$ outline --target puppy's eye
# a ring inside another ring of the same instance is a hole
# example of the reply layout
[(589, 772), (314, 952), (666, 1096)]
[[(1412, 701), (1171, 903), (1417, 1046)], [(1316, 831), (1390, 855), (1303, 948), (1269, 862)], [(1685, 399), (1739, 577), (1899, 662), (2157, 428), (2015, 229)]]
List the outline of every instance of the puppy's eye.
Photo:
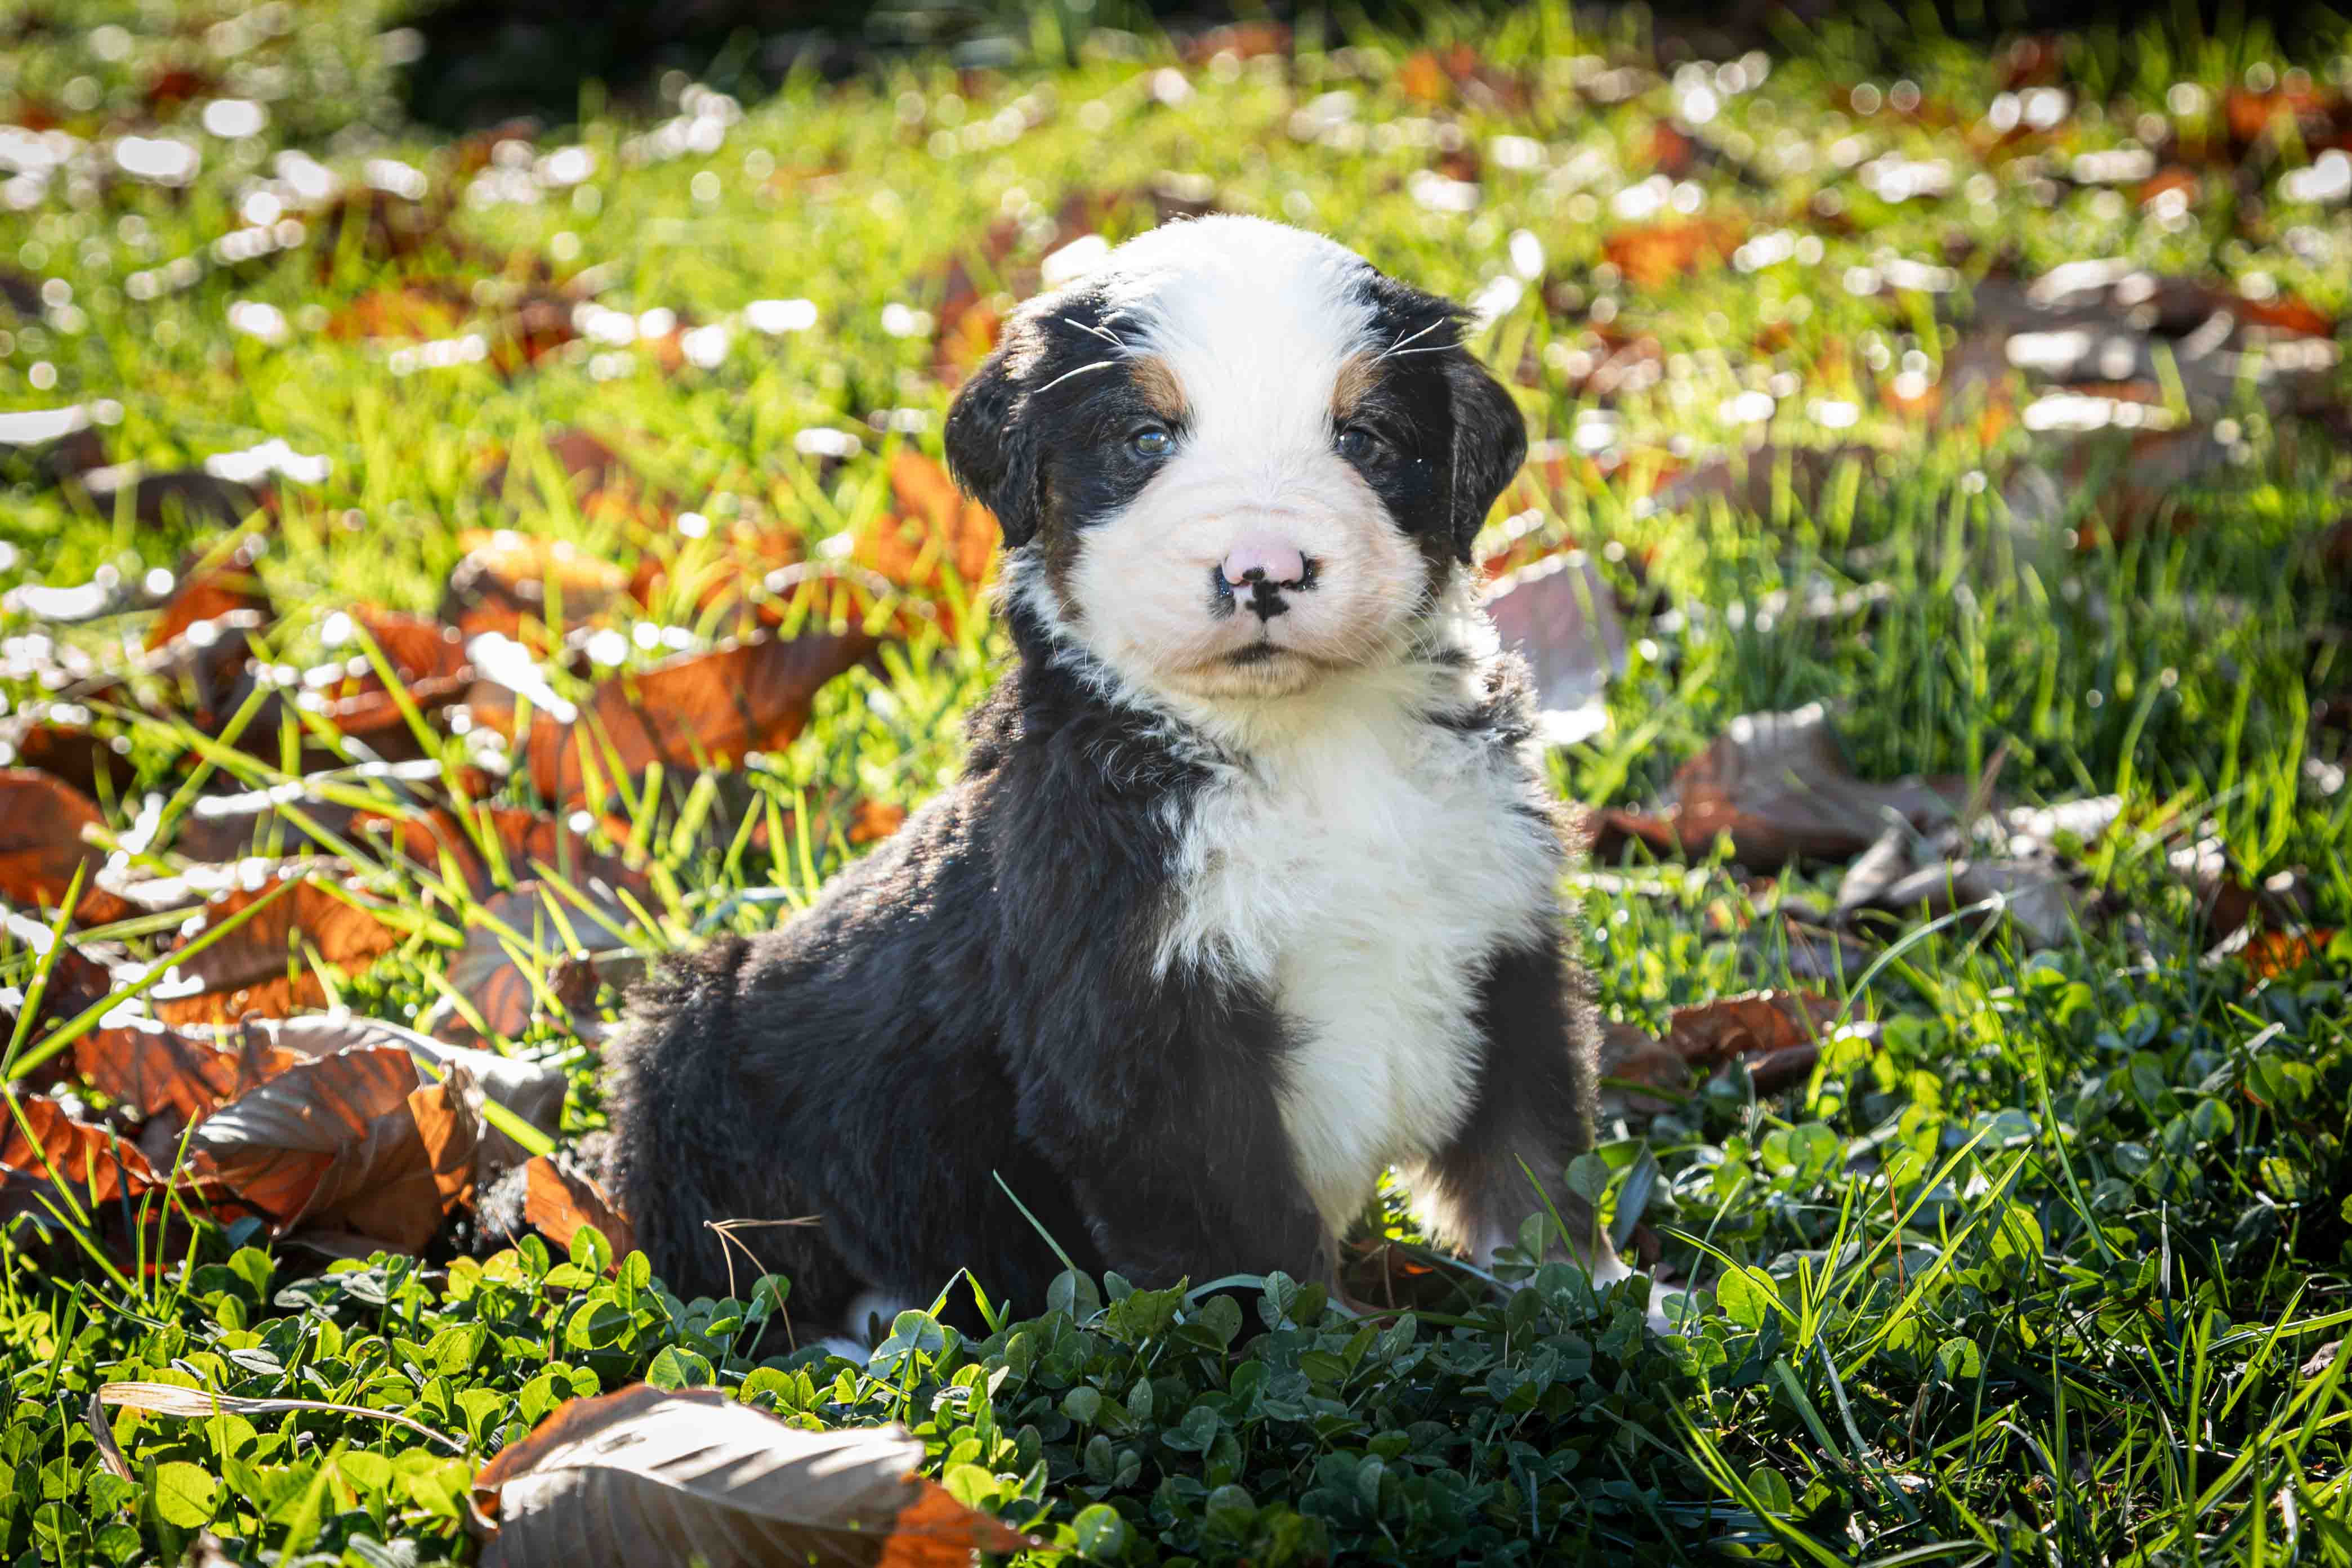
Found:
[(1339, 455), (1349, 462), (1363, 462), (1377, 456), (1383, 449), (1383, 444), (1372, 432), (1361, 425), (1348, 425), (1338, 433), (1336, 446)]
[(1139, 456), (1155, 459), (1166, 456), (1172, 452), (1175, 444), (1174, 437), (1169, 431), (1157, 427), (1150, 427), (1132, 434), (1129, 441), (1129, 448)]

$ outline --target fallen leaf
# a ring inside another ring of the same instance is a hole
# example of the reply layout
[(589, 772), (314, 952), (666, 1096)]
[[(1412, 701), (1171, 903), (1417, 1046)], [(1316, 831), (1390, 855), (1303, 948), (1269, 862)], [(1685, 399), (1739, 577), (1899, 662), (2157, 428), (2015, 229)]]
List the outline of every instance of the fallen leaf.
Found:
[(779, 747), (793, 739), (806, 723), (815, 693), (827, 682), (868, 658), (878, 645), (876, 638), (855, 629), (841, 633), (813, 630), (791, 640), (772, 638), (725, 643), (707, 653), (684, 655), (641, 671), (617, 674), (601, 682), (576, 717), (534, 713), (524, 747), (531, 780), (543, 797), (565, 801), (579, 798), (593, 778), (610, 789), (614, 770), (632, 775), (657, 761), (673, 768), (701, 768), (736, 762), (749, 751)]
[(2336, 938), (2336, 930), (2330, 928), (2298, 931), (2267, 930), (2256, 933), (2237, 953), (2247, 969), (2257, 978), (2273, 979), (2285, 977), (2318, 961)]
[[(1810, 1075), (1818, 1059), (1820, 1042), (1842, 1011), (1834, 999), (1811, 992), (1758, 991), (1674, 1009), (1663, 1040), (1633, 1024), (1604, 1023), (1601, 1063), (1601, 1075), (1678, 1092), (1738, 1060), (1746, 1061), (1759, 1094), (1774, 1093)], [(1667, 1109), (1672, 1102), (1622, 1090), (1626, 1110), (1648, 1114)]]
[(1667, 800), (1651, 811), (1602, 811), (1598, 857), (1611, 860), (1628, 840), (1638, 839), (1667, 853), (1704, 853), (1720, 833), (1731, 835), (1734, 859), (1754, 869), (1769, 869), (1795, 861), (1835, 862), (1850, 859), (1875, 842), (1892, 817), (1918, 827), (1950, 819), (1967, 792), (1965, 781), (1950, 779), (1872, 783), (1853, 777), (1822, 706), (1816, 703), (1792, 712), (1748, 716), (1734, 719), (1725, 734), (1677, 772)]
[(625, 600), (629, 587), (628, 576), (615, 566), (583, 553), (570, 540), (504, 530), (468, 530), (458, 536), (463, 557), (453, 572), (438, 616), (467, 638), (490, 631), (519, 639), (558, 632), (593, 618)]
[(905, 806), (862, 798), (852, 809), (850, 824), (845, 834), (846, 841), (852, 845), (862, 845), (877, 841), (893, 834), (905, 823), (908, 813)]
[(1745, 228), (1728, 219), (1692, 219), (1622, 227), (1603, 237), (1604, 256), (1631, 284), (1646, 288), (1658, 288), (1709, 262), (1726, 263), (1745, 238)]
[[(14, 1096), (0, 1113), (0, 1218), (28, 1212), (50, 1218), (41, 1197), (61, 1181), (70, 1189), (73, 1199), (87, 1209), (114, 1205), (163, 1186), (164, 1182), (139, 1149), (110, 1130), (78, 1120), (54, 1100), (40, 1096)], [(47, 1200), (70, 1214), (72, 1207), (53, 1197)]]
[(187, 924), (165, 958), (173, 967), (149, 995), (156, 1015), (167, 1022), (234, 1024), (249, 1016), (278, 1017), (325, 1003), (329, 991), (309, 957), (313, 950), (320, 963), (345, 975), (357, 974), (400, 943), (403, 933), (383, 920), (364, 895), (333, 890), (308, 870), (293, 872), (293, 887), (228, 936), (184, 957), (179, 956), (206, 930), (277, 892), (289, 875), (281, 870), (257, 884), (215, 896)]
[(79, 488), (100, 516), (111, 519), (125, 509), (137, 522), (148, 526), (221, 524), (234, 526), (270, 508), (274, 492), (271, 486), (224, 477), (198, 468), (147, 473), (126, 465), (79, 473), (70, 479), (68, 493)]
[(110, 1018), (74, 1042), (75, 1066), (98, 1090), (152, 1116), (169, 1110), (182, 1125), (197, 1122), (218, 1107), (305, 1059), (249, 1029), (224, 1032), (219, 1041), (134, 1014)]
[(83, 838), (84, 830), (104, 825), (96, 803), (59, 778), (26, 768), (0, 768), (0, 899), (17, 905), (53, 909), (63, 904), (78, 871), (83, 874), (83, 886), (72, 914), (84, 924), (103, 924), (126, 917), (132, 909), (119, 897), (94, 884), (105, 855)]
[(474, 1148), (474, 1182), (486, 1188), (499, 1174), (525, 1161), (529, 1153), (506, 1132), (481, 1116), (485, 1100), (493, 1101), (531, 1126), (551, 1136), (560, 1123), (567, 1080), (560, 1070), (530, 1060), (452, 1045), (386, 1020), (339, 1011), (278, 1019), (250, 1019), (230, 1030), (181, 1030), (183, 1040), (223, 1052), (253, 1051), (258, 1060), (236, 1089), (238, 1096), (296, 1064), (318, 1061), (344, 1051), (392, 1047), (405, 1051), (425, 1079), (455, 1075), (464, 1103), (482, 1122)]
[(538, 1155), (526, 1162), (526, 1220), (559, 1249), (568, 1249), (575, 1234), (583, 1225), (593, 1226), (610, 1242), (615, 1261), (635, 1249), (634, 1228), (596, 1182), (573, 1171), (551, 1155)]
[(699, 1562), (707, 1568), (745, 1568), (788, 1561), (887, 1564), (894, 1568), (960, 1568), (977, 1551), (1009, 1552), (1045, 1544), (954, 1500), (945, 1489), (918, 1475), (923, 1446), (898, 1427), (807, 1432), (710, 1389), (663, 1390), (640, 1384), (601, 1397), (571, 1400), (481, 1468), (473, 1483), (472, 1503), (495, 1531), (482, 1553), (483, 1568), (617, 1561), (650, 1563)]
[(2044, 807), (1988, 812), (1965, 826), (1948, 822), (1924, 833), (1906, 824), (1893, 825), (1850, 867), (1839, 888), (1835, 915), (1844, 924), (1864, 910), (1938, 917), (1996, 898), (2000, 912), (2019, 927), (2033, 947), (2060, 946), (2090, 913), (2092, 905), (2079, 889), (2084, 878), (2065, 852), (2096, 841), (2121, 815), (2120, 797), (2104, 796)]
[[(352, 830), (422, 867), (451, 874), (478, 899), (540, 875), (539, 864), (586, 894), (599, 883), (648, 895), (647, 877), (620, 855), (591, 849), (585, 830), (591, 824), (518, 808), (477, 805), (466, 810), (436, 808), (403, 815), (362, 813), (353, 820)], [(630, 831), (626, 823), (610, 819), (600, 825), (608, 838), (625, 841)]]
[[(451, 988), (475, 1009), (491, 1035), (511, 1039), (524, 1034), (539, 1013), (541, 992), (522, 966), (530, 963), (539, 973), (541, 985), (551, 985), (552, 970), (563, 957), (624, 950), (628, 943), (614, 927), (627, 928), (636, 918), (608, 888), (589, 895), (598, 914), (587, 914), (533, 880), (490, 895), (468, 912), (467, 944), (450, 962), (446, 977)], [(569, 935), (557, 924), (550, 906), (562, 912)], [(513, 941), (499, 926), (521, 938), (521, 953), (514, 951)]]
[(135, 777), (129, 759), (130, 745), (126, 738), (103, 737), (88, 724), (89, 710), (73, 706), (35, 703), (10, 719), (0, 721), (0, 768), (30, 768), (55, 776), (82, 794), (120, 799)]
[(255, 611), (264, 625), (275, 616), (274, 606), (253, 570), (259, 551), (259, 540), (248, 538), (228, 553), (183, 576), (149, 632), (145, 644), (151, 652), (188, 632), (196, 622), (215, 620), (235, 611)]
[(1611, 592), (1583, 552), (1570, 550), (1542, 559), (1494, 581), (1486, 590), (1486, 607), (1506, 648), (1516, 649), (1528, 660), (1535, 685), (1543, 737), (1550, 745), (1567, 745), (1591, 738), (1607, 726), (1603, 697), (1608, 682), (1625, 669), (1627, 639)]
[(897, 588), (932, 600), (952, 636), (951, 608), (941, 597), (950, 571), (967, 595), (976, 597), (985, 583), (1001, 532), (992, 513), (983, 506), (962, 496), (940, 463), (903, 447), (891, 460), (889, 480), (898, 514), (884, 514), (855, 538), (850, 563), (874, 572)]
[(356, 1046), (291, 1066), (204, 1118), (188, 1136), (190, 1167), (271, 1216), (280, 1235), (307, 1224), (353, 1231), (400, 1250), (420, 1251), (462, 1194), (469, 1191), (478, 1120), (465, 1102), (456, 1071), (437, 1085), (423, 1085), (410, 1052), (400, 1044)]
[(1851, 444), (1829, 448), (1790, 447), (1769, 444), (1717, 458), (1667, 478), (1643, 502), (1642, 512), (1695, 510), (1709, 498), (1721, 498), (1736, 510), (1769, 522), (1780, 520), (1779, 506), (1783, 488), (1801, 515), (1814, 512), (1832, 479), (1848, 464), (1858, 465), (1865, 482), (1874, 474), (1879, 455), (1874, 448)]

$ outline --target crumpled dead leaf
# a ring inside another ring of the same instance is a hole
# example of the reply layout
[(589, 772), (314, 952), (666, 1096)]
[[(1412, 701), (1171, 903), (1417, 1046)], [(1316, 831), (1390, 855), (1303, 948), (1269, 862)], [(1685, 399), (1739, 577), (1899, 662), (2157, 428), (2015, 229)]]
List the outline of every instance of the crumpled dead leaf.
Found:
[(2059, 946), (2090, 912), (2079, 869), (2064, 859), (2065, 845), (2086, 846), (2102, 837), (2123, 810), (2120, 797), (2105, 796), (2041, 808), (2017, 808), (1987, 814), (1966, 829), (1953, 822), (1923, 834), (1906, 824), (1892, 825), (1849, 869), (1839, 889), (1836, 917), (1844, 924), (1864, 910), (1937, 917), (1998, 897), (2000, 910), (2036, 949)]
[(1626, 666), (1627, 637), (1610, 590), (1580, 550), (1548, 556), (1495, 580), (1487, 590), (1486, 606), (1506, 649), (1515, 649), (1528, 660), (1535, 683), (1543, 737), (1549, 745), (1566, 745), (1591, 738), (1607, 725), (1603, 698), (1608, 682)]
[(709, 1388), (669, 1392), (640, 1384), (606, 1396), (569, 1401), (477, 1472), (471, 1502), (493, 1534), (482, 1554), (483, 1568), (562, 1568), (589, 1561), (744, 1568), (788, 1561), (941, 1568), (966, 1563), (975, 1551), (1007, 1552), (1045, 1544), (955, 1500), (942, 1487), (919, 1476), (922, 1445), (898, 1427), (817, 1432), (798, 1429)]
[(552, 1155), (532, 1157), (525, 1166), (526, 1193), (524, 1218), (557, 1247), (567, 1249), (582, 1226), (593, 1226), (610, 1242), (616, 1261), (635, 1249), (634, 1228), (598, 1183)]
[(1892, 817), (1921, 828), (1951, 819), (1968, 794), (1960, 779), (1904, 779), (1881, 785), (1854, 778), (1822, 704), (1790, 711), (1734, 718), (1725, 734), (1677, 772), (1666, 800), (1650, 810), (1607, 810), (1601, 812), (1598, 858), (1610, 861), (1628, 841), (1641, 840), (1664, 853), (1706, 853), (1719, 833), (1731, 836), (1734, 859), (1754, 869), (1770, 869), (1796, 861), (1837, 862), (1855, 856), (1877, 840)]
[(0, 899), (19, 906), (54, 909), (63, 905), (79, 871), (83, 883), (72, 914), (84, 924), (103, 924), (126, 917), (132, 908), (116, 895), (94, 884), (104, 860), (103, 852), (82, 838), (85, 829), (103, 827), (105, 821), (96, 803), (61, 779), (29, 768), (0, 768)]
[(645, 670), (618, 674), (600, 683), (576, 717), (536, 712), (523, 747), (532, 782), (544, 797), (568, 801), (584, 794), (592, 777), (611, 788), (615, 772), (631, 776), (657, 761), (677, 768), (734, 763), (750, 751), (781, 747), (798, 735), (807, 720), (814, 695), (825, 683), (867, 659), (879, 644), (874, 636), (855, 628), (838, 632), (813, 629), (792, 639), (768, 638), (725, 643), (708, 653), (679, 656)]
[[(1680, 1092), (1738, 1060), (1746, 1061), (1759, 1094), (1773, 1093), (1810, 1075), (1818, 1059), (1821, 1040), (1842, 1012), (1836, 1000), (1812, 992), (1756, 991), (1674, 1009), (1664, 1039), (1634, 1024), (1604, 1022), (1600, 1068), (1603, 1076)], [(1672, 1102), (1634, 1090), (1605, 1090), (1604, 1102), (1618, 1100), (1617, 1111), (1652, 1115), (1669, 1108)]]
[(409, 1051), (398, 1044), (356, 1046), (294, 1064), (204, 1118), (188, 1135), (190, 1166), (273, 1217), (279, 1235), (307, 1225), (352, 1231), (398, 1249), (415, 1252), (432, 1239), (445, 1214), (470, 1197), (474, 1184), (474, 1155), (482, 1131), (479, 1114), (466, 1100), (466, 1070), (453, 1065), (438, 1083), (424, 1083)]
[[(173, 967), (150, 994), (155, 1014), (167, 1022), (233, 1024), (249, 1016), (277, 1017), (324, 1004), (329, 994), (306, 949), (315, 951), (321, 963), (346, 975), (358, 973), (400, 943), (403, 932), (382, 918), (366, 895), (331, 886), (308, 868), (281, 869), (258, 883), (215, 896), (188, 923), (168, 957)], [(275, 893), (290, 876), (295, 885), (240, 927), (201, 951), (178, 958), (205, 931)]]

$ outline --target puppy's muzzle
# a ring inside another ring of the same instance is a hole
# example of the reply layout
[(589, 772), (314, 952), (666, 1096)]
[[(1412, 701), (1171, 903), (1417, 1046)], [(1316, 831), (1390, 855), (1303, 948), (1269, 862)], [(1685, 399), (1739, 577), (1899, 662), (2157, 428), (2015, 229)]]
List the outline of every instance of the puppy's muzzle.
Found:
[(1293, 545), (1281, 541), (1248, 540), (1236, 545), (1212, 570), (1212, 612), (1220, 616), (1232, 613), (1246, 594), (1247, 607), (1264, 622), (1289, 611), (1285, 595), (1309, 591), (1315, 586), (1317, 563)]

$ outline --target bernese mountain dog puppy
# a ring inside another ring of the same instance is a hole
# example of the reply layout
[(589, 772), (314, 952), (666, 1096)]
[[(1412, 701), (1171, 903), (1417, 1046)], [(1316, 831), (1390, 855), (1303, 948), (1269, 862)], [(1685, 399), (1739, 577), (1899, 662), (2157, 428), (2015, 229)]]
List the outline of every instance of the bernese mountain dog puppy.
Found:
[(950, 470), (1003, 527), (1002, 612), (1018, 659), (971, 721), (964, 773), (786, 925), (679, 960), (636, 995), (611, 1052), (616, 1197), (659, 1274), (679, 1295), (727, 1293), (763, 1270), (791, 1277), (796, 1319), (859, 1331), (877, 1297), (927, 1301), (965, 1266), (996, 1301), (1040, 1311), (1060, 1258), (1151, 1287), (1273, 1270), (1334, 1282), (1339, 1239), (1395, 1165), (1433, 1230), (1485, 1260), (1549, 1197), (1598, 1283), (1627, 1274), (1562, 1172), (1593, 1135), (1596, 1032), (1559, 893), (1571, 831), (1542, 770), (1522, 664), (1498, 650), (1469, 573), (1474, 536), (1526, 453), (1520, 413), (1464, 346), (1459, 308), (1395, 281), (1339, 245), (1268, 221), (1221, 215), (1160, 226), (1115, 249), (1097, 270), (1016, 311), (999, 348), (955, 400), (944, 434)]

